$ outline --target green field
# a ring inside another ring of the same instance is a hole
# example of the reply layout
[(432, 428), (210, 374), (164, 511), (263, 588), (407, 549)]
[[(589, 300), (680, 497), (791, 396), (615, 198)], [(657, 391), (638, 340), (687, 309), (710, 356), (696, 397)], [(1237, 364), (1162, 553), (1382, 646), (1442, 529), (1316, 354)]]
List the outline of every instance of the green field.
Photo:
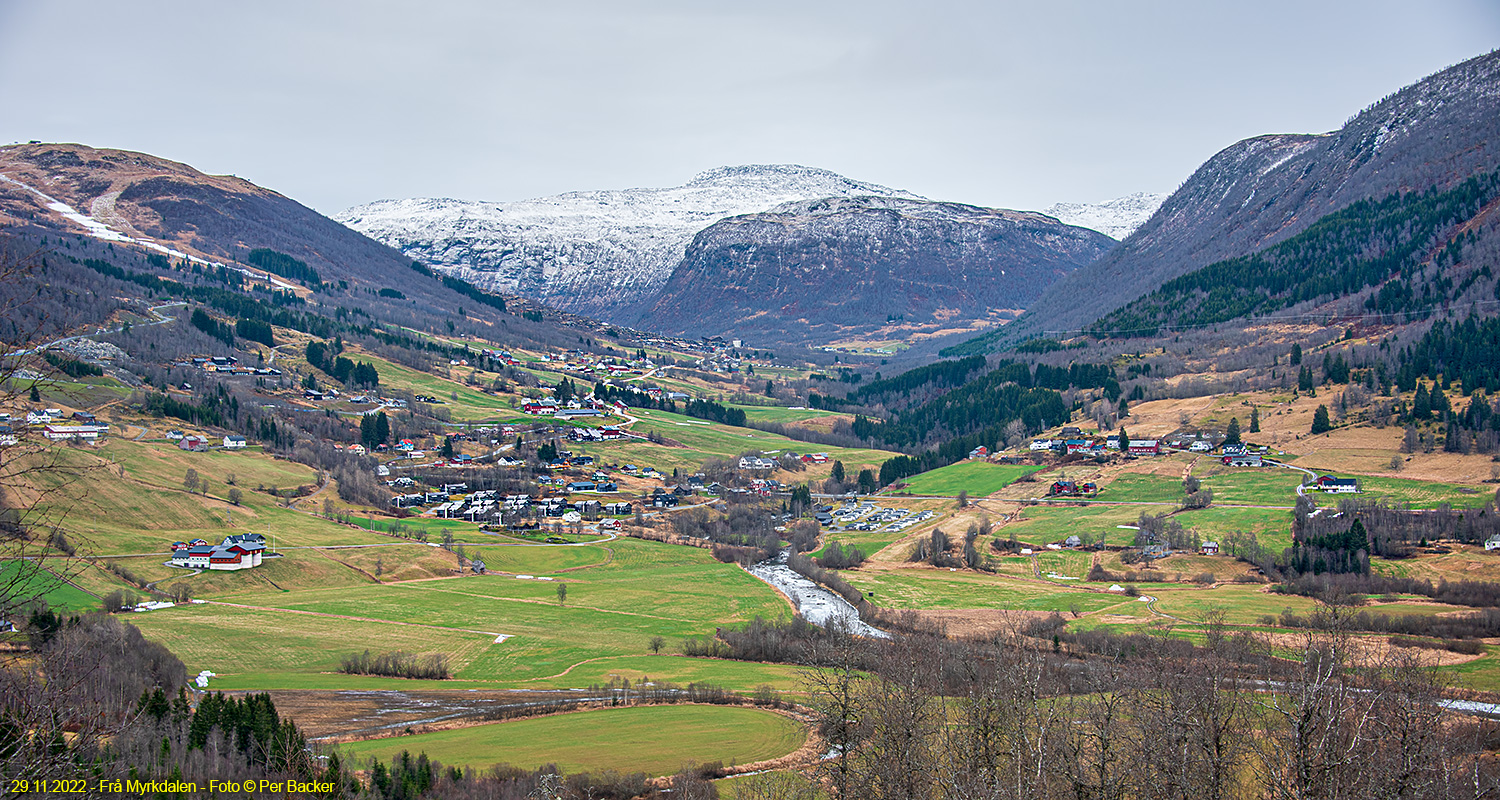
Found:
[(917, 475), (906, 480), (906, 486), (903, 491), (916, 495), (932, 495), (955, 496), (962, 491), (975, 498), (987, 496), (1014, 482), (1024, 475), (1038, 471), (1039, 467), (994, 464), (981, 460), (966, 460)]
[[(1384, 499), (1395, 505), (1407, 504), (1416, 509), (1434, 509), (1445, 503), (1455, 508), (1478, 508), (1495, 499), (1495, 492), (1492, 487), (1475, 487), (1407, 479), (1372, 476), (1356, 476), (1360, 485), (1360, 498), (1374, 500)], [(1308, 492), (1323, 505), (1336, 505), (1339, 495), (1325, 495), (1315, 492)]]
[(57, 575), (39, 566), (34, 562), (23, 562), (18, 560), (0, 561), (0, 592), (6, 598), (30, 598), (37, 597), (45, 600), (49, 608), (74, 612), (97, 610), (100, 606), (100, 601), (88, 593), (63, 580)]
[(1275, 468), (1233, 468), (1218, 464), (1206, 470), (1196, 470), (1193, 474), (1200, 478), (1203, 488), (1213, 489), (1213, 504), (1244, 505), (1263, 505), (1292, 507), (1296, 500), (1296, 489), (1304, 475), (1297, 471)]
[(1181, 480), (1151, 474), (1125, 473), (1100, 487), (1099, 499), (1117, 502), (1142, 502), (1180, 504), (1185, 496)]
[[(717, 626), (745, 622), (757, 615), (776, 619), (791, 612), (771, 589), (736, 566), (719, 563), (703, 550), (622, 538), (608, 545), (614, 556), (604, 564), (564, 574), (568, 598), (560, 605), (556, 595), (557, 583), (494, 575), (388, 584), (365, 584), (288, 592), (263, 590), (216, 595), (215, 599), (268, 609), (261, 611), (210, 604), (143, 614), (142, 628), (174, 649), (193, 669), (224, 673), (329, 672), (346, 652), (365, 648), (447, 653), (457, 679), (512, 682), (549, 679), (593, 658), (644, 655), (652, 636), (663, 636), (671, 653), (686, 638), (712, 633)], [(276, 620), (261, 636), (240, 640), (244, 631), (265, 625), (267, 618)], [(541, 555), (525, 555), (546, 548), (510, 548), (539, 567)], [(558, 556), (563, 559), (598, 557), (599, 552), (583, 556)], [(497, 633), (512, 637), (495, 643)]]
[[(1095, 611), (1121, 603), (1124, 599), (1117, 595), (1071, 589), (1058, 586), (966, 571), (957, 572), (924, 569), (875, 572), (858, 570), (841, 572), (842, 577), (866, 593), (873, 592), (871, 601), (882, 607), (920, 609), (999, 609), (1023, 611), (1066, 611), (1076, 606), (1083, 612)], [(1086, 572), (1088, 555), (1080, 553), (1084, 560)]]
[(595, 710), (339, 745), (341, 753), (362, 761), (371, 757), (387, 760), (401, 752), (424, 753), (443, 764), (481, 769), (503, 762), (529, 770), (552, 762), (566, 772), (613, 770), (624, 773), (671, 774), (685, 766), (716, 761), (742, 764), (783, 756), (799, 748), (807, 737), (801, 725), (779, 714), (750, 708), (688, 705)]
[(1028, 544), (1039, 546), (1064, 540), (1071, 535), (1078, 535), (1084, 542), (1096, 542), (1102, 532), (1108, 545), (1125, 545), (1134, 541), (1135, 531), (1118, 528), (1123, 524), (1135, 524), (1143, 512), (1153, 514), (1172, 510), (1168, 507), (1159, 507), (1101, 504), (1076, 506), (1028, 506), (1021, 511), (1021, 518), (999, 529), (996, 534)]

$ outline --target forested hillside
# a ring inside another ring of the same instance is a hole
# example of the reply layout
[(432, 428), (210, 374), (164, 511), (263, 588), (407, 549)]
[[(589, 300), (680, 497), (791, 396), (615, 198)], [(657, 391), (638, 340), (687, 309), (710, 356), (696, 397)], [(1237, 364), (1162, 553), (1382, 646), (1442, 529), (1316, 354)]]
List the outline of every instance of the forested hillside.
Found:
[[(1378, 285), (1382, 288), (1364, 302), (1364, 308), (1403, 321), (1434, 309), (1439, 304), (1457, 300), (1480, 279), (1492, 277), (1488, 264), (1464, 264), (1463, 247), (1479, 238), (1473, 227), (1465, 234), (1456, 229), (1479, 218), (1500, 195), (1500, 171), (1475, 175), (1452, 189), (1393, 193), (1378, 200), (1362, 200), (1327, 216), (1290, 239), (1252, 255), (1222, 261), (1170, 281), (1146, 297), (1115, 310), (1090, 326), (1097, 336), (1153, 336), (1164, 330), (1204, 326), (1236, 319), (1270, 314), (1302, 303), (1341, 298)], [(1460, 265), (1467, 267), (1463, 274), (1454, 274)]]
[(1144, 296), (1173, 279), (1218, 262), (1244, 257), (1296, 236), (1326, 216), (1360, 201), (1373, 201), (1401, 192), (1447, 191), (1500, 165), (1500, 50), (1457, 64), (1396, 92), (1360, 112), (1338, 130), (1324, 134), (1280, 134), (1251, 137), (1227, 147), (1197, 169), (1145, 224), (1100, 260), (1058, 282), (1016, 322), (947, 352), (953, 355), (992, 351), (1035, 337), (1079, 330), (1116, 308)]

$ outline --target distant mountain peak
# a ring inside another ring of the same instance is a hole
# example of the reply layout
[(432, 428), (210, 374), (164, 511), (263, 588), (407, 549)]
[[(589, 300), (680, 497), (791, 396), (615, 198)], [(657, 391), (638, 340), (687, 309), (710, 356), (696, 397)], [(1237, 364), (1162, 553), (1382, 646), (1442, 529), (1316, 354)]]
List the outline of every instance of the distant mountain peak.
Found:
[(1067, 224), (1089, 228), (1105, 234), (1116, 240), (1123, 240), (1148, 220), (1167, 198), (1168, 194), (1139, 192), (1099, 203), (1057, 203), (1042, 212)]

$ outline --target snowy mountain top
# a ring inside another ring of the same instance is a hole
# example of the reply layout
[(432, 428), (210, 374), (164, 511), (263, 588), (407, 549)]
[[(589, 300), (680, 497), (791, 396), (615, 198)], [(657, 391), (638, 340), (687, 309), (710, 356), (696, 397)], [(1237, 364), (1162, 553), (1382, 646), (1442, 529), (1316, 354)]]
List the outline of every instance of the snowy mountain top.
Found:
[(701, 173), (679, 187), (581, 191), (511, 202), (468, 201), (445, 198), (420, 198), (379, 201), (350, 208), (333, 218), (367, 233), (374, 229), (483, 225), (574, 225), (607, 217), (615, 226), (701, 227), (722, 217), (761, 211), (784, 202), (821, 197), (842, 197), (867, 195), (921, 198), (906, 192), (846, 178), (830, 171), (796, 165), (750, 165), (718, 168)]
[(1042, 212), (1067, 224), (1090, 228), (1105, 234), (1117, 240), (1122, 240), (1147, 221), (1170, 195), (1140, 192), (1100, 203), (1057, 203)]

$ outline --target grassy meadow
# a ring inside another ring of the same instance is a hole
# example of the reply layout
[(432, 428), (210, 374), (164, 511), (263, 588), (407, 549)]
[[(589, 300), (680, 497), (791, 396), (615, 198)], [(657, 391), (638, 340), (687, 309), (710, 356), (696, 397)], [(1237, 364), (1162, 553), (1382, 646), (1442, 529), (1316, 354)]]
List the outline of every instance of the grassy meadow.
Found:
[(780, 714), (751, 708), (695, 705), (675, 705), (603, 709), (339, 745), (340, 752), (362, 759), (373, 757), (388, 760), (402, 751), (423, 752), (444, 764), (482, 769), (502, 762), (529, 770), (553, 762), (565, 772), (593, 771), (644, 772), (651, 776), (671, 774), (683, 767), (713, 761), (742, 764), (783, 756), (800, 748), (807, 737), (802, 725)]
[(1024, 475), (1038, 471), (1039, 467), (995, 464), (982, 460), (966, 460), (917, 475), (907, 480), (902, 491), (917, 495), (957, 496), (962, 491), (973, 497), (983, 497), (994, 493), (1016, 481)]

